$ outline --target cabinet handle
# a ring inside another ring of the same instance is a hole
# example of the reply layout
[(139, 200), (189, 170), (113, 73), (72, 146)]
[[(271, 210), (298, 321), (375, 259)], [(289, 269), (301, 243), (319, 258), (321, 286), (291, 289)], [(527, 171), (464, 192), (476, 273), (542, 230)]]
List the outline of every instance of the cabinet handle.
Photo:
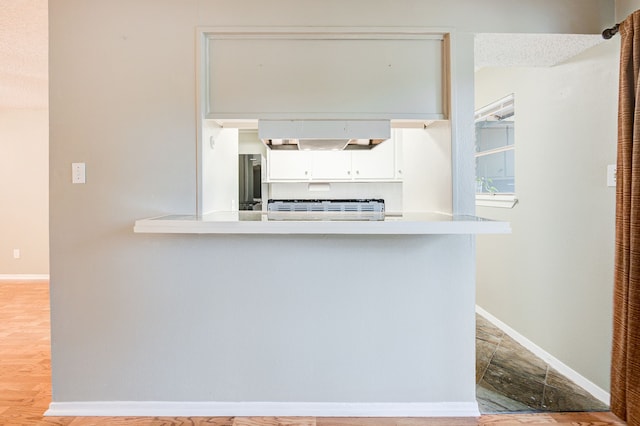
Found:
[(348, 173), (346, 174), (351, 175), (351, 171), (350, 170), (346, 172)]
[(358, 171), (357, 169), (356, 174), (359, 174), (359, 170)]

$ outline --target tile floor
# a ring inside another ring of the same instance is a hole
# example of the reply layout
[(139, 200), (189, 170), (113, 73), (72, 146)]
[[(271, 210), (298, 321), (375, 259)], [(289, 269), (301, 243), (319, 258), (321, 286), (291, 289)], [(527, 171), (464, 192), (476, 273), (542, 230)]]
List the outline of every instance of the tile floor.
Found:
[(609, 407), (559, 373), (481, 316), (476, 315), (476, 391), (481, 413), (488, 414), (510, 412), (557, 412), (580, 411), (608, 411)]

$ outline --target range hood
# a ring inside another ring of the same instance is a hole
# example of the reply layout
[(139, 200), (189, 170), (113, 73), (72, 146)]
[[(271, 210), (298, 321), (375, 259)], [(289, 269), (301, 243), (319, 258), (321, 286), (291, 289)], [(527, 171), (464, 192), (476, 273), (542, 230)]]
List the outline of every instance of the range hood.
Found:
[(327, 150), (370, 149), (391, 137), (391, 124), (389, 120), (258, 120), (258, 137), (271, 149), (308, 150)]

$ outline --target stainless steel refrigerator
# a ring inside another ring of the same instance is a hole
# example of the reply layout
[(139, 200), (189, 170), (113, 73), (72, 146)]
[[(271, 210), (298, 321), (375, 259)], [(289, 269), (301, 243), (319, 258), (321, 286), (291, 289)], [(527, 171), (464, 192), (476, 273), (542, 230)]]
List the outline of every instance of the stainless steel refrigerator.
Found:
[(261, 189), (261, 154), (239, 154), (239, 210), (262, 210)]

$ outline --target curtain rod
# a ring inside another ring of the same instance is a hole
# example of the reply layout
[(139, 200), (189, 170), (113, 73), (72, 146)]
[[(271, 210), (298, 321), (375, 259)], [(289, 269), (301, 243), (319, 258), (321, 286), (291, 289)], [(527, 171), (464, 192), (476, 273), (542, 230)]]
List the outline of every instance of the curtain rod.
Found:
[(618, 33), (620, 23), (613, 26), (613, 27), (605, 29), (602, 33), (602, 37), (605, 39), (610, 39), (617, 33)]

